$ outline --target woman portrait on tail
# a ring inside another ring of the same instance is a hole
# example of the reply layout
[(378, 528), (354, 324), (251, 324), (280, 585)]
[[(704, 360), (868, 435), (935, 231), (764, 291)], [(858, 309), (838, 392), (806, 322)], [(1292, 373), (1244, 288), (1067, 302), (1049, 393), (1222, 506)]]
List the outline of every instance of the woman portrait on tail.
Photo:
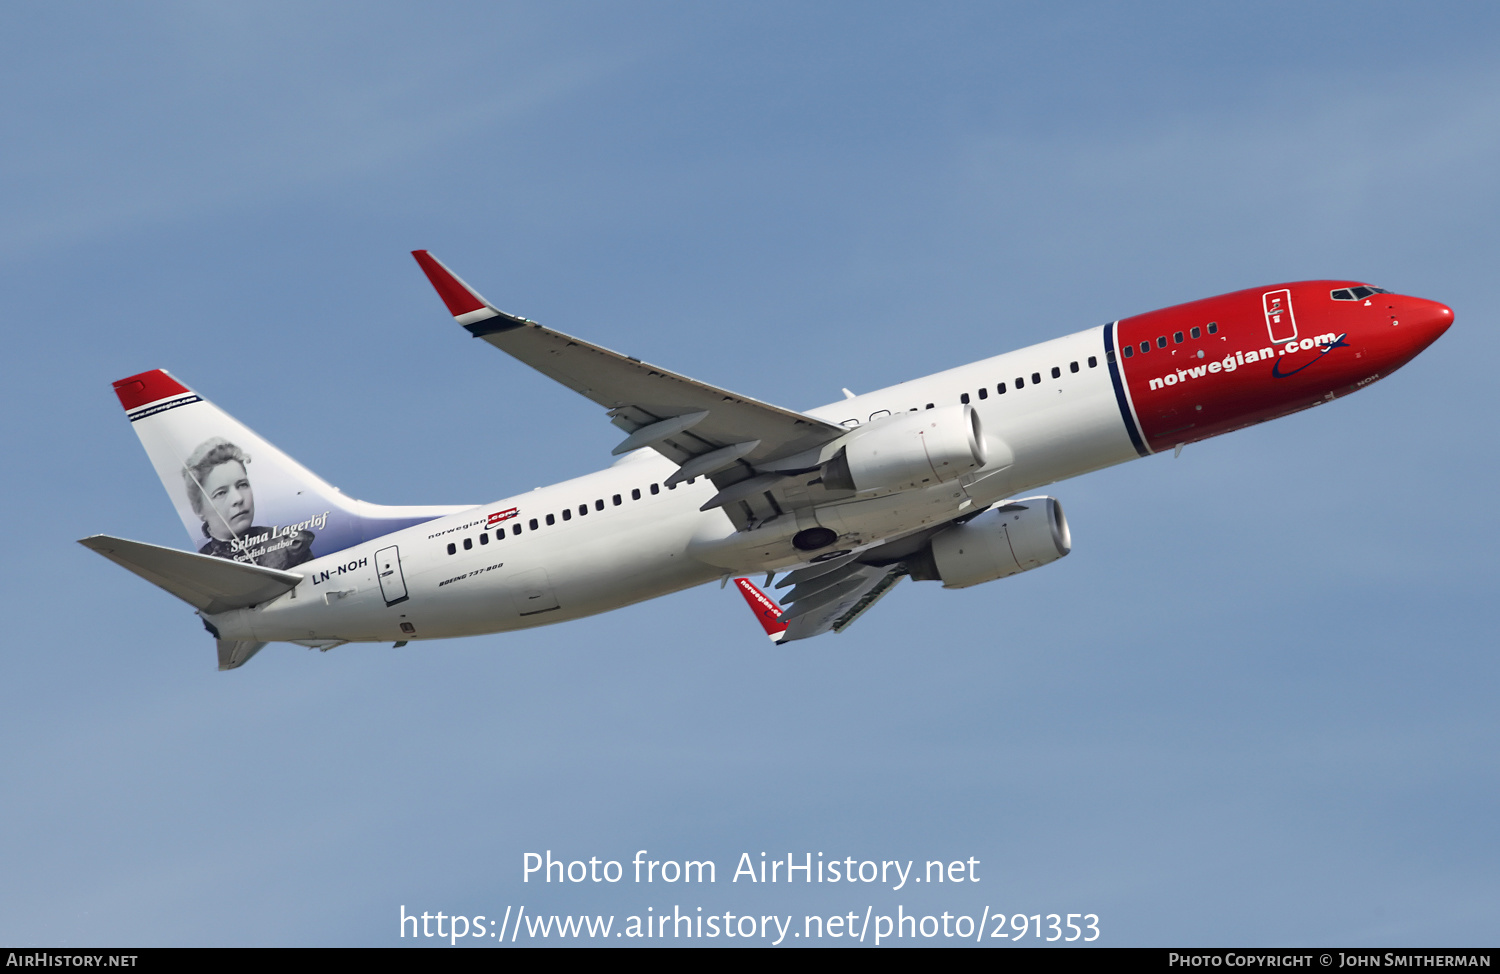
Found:
[(221, 437), (214, 437), (201, 444), (184, 463), (183, 476), (190, 504), (202, 523), (206, 542), (198, 551), (202, 554), (279, 569), (286, 569), (310, 560), (314, 533), (305, 529), (281, 535), (273, 528), (254, 525), (254, 497), (247, 470), (250, 459), (240, 448)]

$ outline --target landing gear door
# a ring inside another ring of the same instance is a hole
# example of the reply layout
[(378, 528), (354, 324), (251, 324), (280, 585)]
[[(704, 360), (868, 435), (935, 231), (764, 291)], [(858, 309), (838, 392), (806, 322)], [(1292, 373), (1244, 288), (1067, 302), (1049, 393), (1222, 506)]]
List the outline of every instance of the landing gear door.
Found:
[(395, 605), (408, 599), (408, 594), (400, 564), (398, 546), (391, 546), (378, 551), (375, 556), (379, 584), (387, 607)]
[(1287, 288), (1263, 294), (1263, 305), (1270, 341), (1274, 344), (1281, 344), (1297, 339), (1297, 328), (1291, 302), (1291, 292)]

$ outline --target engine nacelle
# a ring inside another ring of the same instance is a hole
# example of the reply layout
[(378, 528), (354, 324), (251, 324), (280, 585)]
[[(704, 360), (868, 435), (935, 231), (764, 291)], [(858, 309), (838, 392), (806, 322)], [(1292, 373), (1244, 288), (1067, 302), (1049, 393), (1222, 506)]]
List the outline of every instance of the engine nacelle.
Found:
[(967, 522), (955, 525), (934, 536), (930, 544), (930, 559), (916, 559), (910, 566), (913, 579), (941, 579), (945, 588), (963, 588), (1020, 573), (1057, 560), (1068, 554), (1071, 548), (1070, 532), (1060, 503), (1052, 497), (1040, 496), (1020, 499), (984, 513)]
[(880, 419), (845, 436), (842, 451), (823, 467), (823, 483), (830, 488), (861, 491), (917, 488), (954, 480), (986, 465), (987, 451), (978, 414), (970, 404), (903, 413)]

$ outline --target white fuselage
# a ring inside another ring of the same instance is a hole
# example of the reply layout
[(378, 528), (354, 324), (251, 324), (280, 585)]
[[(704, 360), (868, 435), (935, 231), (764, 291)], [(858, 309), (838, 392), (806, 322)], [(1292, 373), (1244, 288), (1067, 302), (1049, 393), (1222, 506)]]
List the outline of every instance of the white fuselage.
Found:
[(902, 537), (1033, 488), (1137, 457), (1109, 374), (1103, 326), (807, 411), (813, 417), (853, 428), (895, 413), (959, 404), (964, 396), (980, 415), (990, 451), (987, 467), (944, 485), (865, 496), (774, 519), (752, 530), (739, 533), (721, 509), (699, 510), (717, 491), (704, 477), (670, 489), (660, 486), (677, 467), (649, 449), (627, 456), (606, 470), (420, 524), (297, 566), (306, 577), (292, 591), (260, 606), (223, 613), (210, 619), (226, 638), (268, 641), (385, 641), (450, 637), (527, 628), (604, 612), (726, 576), (791, 568), (808, 558), (787, 544), (794, 531), (819, 524), (839, 532), (841, 547), (865, 546)]

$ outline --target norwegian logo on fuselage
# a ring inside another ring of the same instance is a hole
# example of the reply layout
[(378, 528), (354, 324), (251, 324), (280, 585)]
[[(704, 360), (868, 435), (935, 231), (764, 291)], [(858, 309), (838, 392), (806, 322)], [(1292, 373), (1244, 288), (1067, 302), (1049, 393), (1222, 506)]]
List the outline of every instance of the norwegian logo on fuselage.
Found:
[[(1289, 341), (1280, 349), (1269, 346), (1257, 350), (1239, 351), (1227, 354), (1222, 360), (1194, 366), (1184, 366), (1162, 376), (1148, 379), (1149, 390), (1164, 389), (1192, 379), (1203, 378), (1217, 374), (1231, 373), (1244, 366), (1260, 361), (1272, 360), (1271, 378), (1283, 379), (1292, 376), (1318, 361), (1326, 354), (1336, 349), (1350, 347), (1346, 340), (1347, 334), (1327, 333), (1295, 341)], [(1285, 370), (1281, 368), (1283, 357), (1309, 351), (1318, 352), (1295, 368)]]
[(486, 521), (486, 528), (492, 527), (500, 523), (517, 517), (519, 513), (519, 507), (515, 507), (495, 512), (489, 514)]

